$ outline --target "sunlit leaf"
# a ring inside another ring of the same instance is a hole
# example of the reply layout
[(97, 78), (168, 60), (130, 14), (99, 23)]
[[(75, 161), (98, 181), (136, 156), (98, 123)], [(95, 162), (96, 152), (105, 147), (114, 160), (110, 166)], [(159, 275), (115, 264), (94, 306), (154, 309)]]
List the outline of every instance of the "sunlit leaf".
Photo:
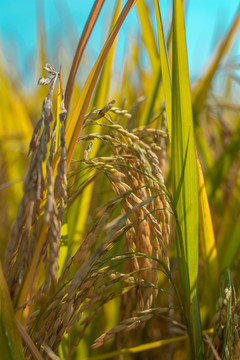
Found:
[(194, 294), (197, 282), (198, 262), (198, 201), (197, 178), (197, 168), (194, 143), (191, 98), (188, 69), (185, 35), (181, 0), (174, 1), (173, 36), (173, 82), (172, 86), (173, 90), (172, 117), (172, 170), (174, 198), (183, 239), (184, 256), (187, 264), (187, 270), (189, 278), (190, 293), (192, 298)]
[(206, 277), (206, 281), (210, 284), (208, 287), (212, 289), (213, 296), (211, 297), (212, 305), (212, 311), (214, 306), (213, 303), (214, 297), (217, 293), (217, 287), (219, 275), (217, 254), (217, 250), (216, 246), (214, 233), (211, 216), (208, 200), (201, 167), (199, 160), (197, 158), (198, 180), (199, 202), (199, 228), (201, 248), (203, 259), (203, 265), (205, 268)]
[(145, 46), (150, 60), (153, 71), (156, 71), (158, 66), (158, 60), (159, 56), (155, 38), (154, 33), (153, 27), (148, 7), (144, 0), (140, 0), (142, 1), (137, 1), (136, 6), (139, 17), (140, 22), (142, 29), (142, 35), (144, 43)]
[(77, 139), (82, 126), (83, 119), (86, 112), (94, 89), (99, 75), (102, 68), (104, 64), (105, 60), (116, 37), (127, 15), (134, 5), (137, 0), (128, 0), (119, 17), (101, 52), (85, 84), (83, 89), (79, 100), (72, 118), (67, 129), (66, 138), (66, 144), (68, 149), (67, 166), (69, 166), (70, 162)]
[(181, 234), (178, 233), (178, 258), (180, 269), (180, 273), (182, 288), (188, 304), (190, 327), (189, 333), (193, 347), (192, 352), (197, 359), (202, 359), (202, 341), (200, 315), (197, 292), (198, 260), (198, 249), (199, 245), (198, 234), (199, 223), (198, 218), (198, 197), (197, 168), (194, 141), (191, 96), (188, 69), (188, 65), (185, 34), (184, 18), (182, 4), (181, 0), (177, 0), (173, 2), (173, 63), (172, 86), (172, 132), (171, 155), (173, 187), (174, 200)]
[(100, 12), (105, 1), (106, 0), (95, 0), (95, 2), (87, 21), (81, 37), (79, 41), (78, 47), (75, 54), (68, 80), (66, 88), (66, 92), (65, 105), (67, 110), (68, 110), (74, 82), (77, 71), (84, 51), (92, 31), (98, 18)]
[(158, 0), (155, 0), (155, 8), (157, 20), (158, 32), (159, 47), (161, 64), (163, 84), (164, 93), (167, 118), (168, 128), (170, 141), (171, 143), (172, 137), (172, 98), (171, 79), (169, 67), (168, 57), (166, 48), (165, 41), (163, 26), (162, 21), (160, 8)]

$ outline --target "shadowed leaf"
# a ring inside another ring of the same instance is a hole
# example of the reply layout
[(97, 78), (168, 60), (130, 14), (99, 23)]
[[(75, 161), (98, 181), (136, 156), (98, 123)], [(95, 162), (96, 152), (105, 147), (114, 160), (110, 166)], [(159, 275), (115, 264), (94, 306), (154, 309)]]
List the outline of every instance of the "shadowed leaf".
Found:
[(11, 299), (8, 290), (7, 284), (6, 284), (2, 270), (1, 263), (0, 265), (0, 324), (0, 346), (2, 355), (4, 355), (4, 360), (24, 360), (23, 352), (21, 343), (15, 319), (14, 308), (13, 310)]

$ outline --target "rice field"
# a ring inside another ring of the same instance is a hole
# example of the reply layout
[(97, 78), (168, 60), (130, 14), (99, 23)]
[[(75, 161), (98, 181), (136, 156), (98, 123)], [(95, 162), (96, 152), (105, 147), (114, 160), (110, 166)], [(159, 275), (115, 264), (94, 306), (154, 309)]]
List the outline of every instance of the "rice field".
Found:
[[(39, 28), (39, 80), (30, 93), (22, 91), (20, 82), (0, 65), (0, 196), (0, 307), (1, 311), (0, 344), (2, 359), (64, 359), (69, 360), (140, 359), (240, 359), (240, 282), (239, 278), (240, 218), (240, 104), (237, 97), (239, 91), (238, 64), (231, 61), (231, 49), (240, 24), (240, 9), (226, 33), (217, 43), (205, 70), (194, 82), (190, 83), (186, 42), (184, 10), (182, 0), (173, 0), (172, 17), (167, 34), (163, 26), (159, 0), (152, 1), (153, 13), (143, 0), (116, 1), (107, 38), (92, 69), (88, 72), (83, 63), (89, 39), (105, 0), (96, 0), (84, 28), (75, 53), (70, 55), (70, 71), (67, 75), (53, 63), (49, 64), (47, 52)], [(138, 13), (141, 36), (130, 55), (126, 54), (122, 74), (114, 74), (114, 56), (117, 50), (116, 38), (133, 6)], [(221, 72), (226, 79), (219, 95), (213, 85)], [(142, 66), (139, 59), (144, 50), (149, 60), (149, 68)], [(87, 71), (85, 83), (76, 78), (79, 69)]]

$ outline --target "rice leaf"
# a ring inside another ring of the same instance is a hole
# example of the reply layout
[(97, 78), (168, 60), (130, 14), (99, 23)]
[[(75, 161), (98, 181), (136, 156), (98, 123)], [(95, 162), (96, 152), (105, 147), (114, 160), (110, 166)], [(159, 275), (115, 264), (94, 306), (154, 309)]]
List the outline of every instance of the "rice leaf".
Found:
[(6, 282), (5, 281), (3, 273), (1, 263), (0, 266), (0, 324), (0, 345), (2, 354), (5, 360), (24, 360), (23, 352), (21, 343), (19, 335), (16, 324), (14, 311)]
[(198, 202), (197, 179), (197, 169), (194, 142), (190, 87), (189, 81), (187, 57), (184, 26), (183, 13), (181, 1), (175, 0), (173, 10), (173, 94), (172, 113), (173, 117), (172, 138), (172, 163), (174, 199), (183, 239), (184, 255), (187, 265), (187, 269), (189, 277), (190, 296), (192, 300), (196, 288), (198, 267)]
[[(92, 197), (93, 183), (92, 181), (79, 199), (76, 199), (72, 207), (68, 209), (69, 213), (69, 239), (71, 239), (71, 243), (69, 247), (69, 253), (67, 257), (76, 250), (74, 245), (76, 234), (79, 239), (79, 235), (83, 234), (86, 226), (86, 221)], [(104, 64), (100, 78), (96, 88), (96, 90), (93, 102), (95, 106), (100, 106), (106, 103), (110, 85), (112, 65), (113, 65), (113, 59), (116, 45), (116, 41), (111, 48)], [(122, 1), (119, 0), (116, 5), (114, 13), (112, 19), (110, 27), (109, 35), (119, 15)], [(95, 143), (91, 151), (91, 157), (95, 156), (97, 152), (99, 143)], [(78, 184), (76, 181), (76, 192), (77, 190)], [(80, 170), (81, 165), (80, 163), (79, 168)]]
[(150, 18), (149, 10), (147, 5), (145, 1), (137, 1), (136, 6), (140, 22), (142, 29), (142, 33), (143, 41), (150, 59), (151, 64), (153, 71), (157, 71), (156, 70), (158, 66), (158, 60), (159, 56), (155, 38), (151, 19)]
[(172, 137), (172, 95), (171, 78), (168, 60), (167, 50), (166, 47), (163, 27), (160, 8), (158, 0), (155, 0), (155, 7), (157, 22), (158, 34), (159, 48), (161, 64), (162, 73), (162, 77), (164, 93), (167, 118), (168, 127), (170, 143), (171, 143)]
[(66, 143), (68, 151), (67, 164), (68, 168), (72, 157), (73, 151), (82, 126), (83, 120), (88, 106), (99, 75), (102, 68), (104, 64), (105, 60), (116, 37), (125, 19), (129, 12), (135, 4), (136, 0), (128, 0), (119, 17), (101, 52), (85, 84), (81, 94), (77, 105), (75, 111), (67, 129), (66, 138)]
[(149, 350), (158, 348), (163, 346), (181, 341), (185, 341), (187, 340), (187, 336), (185, 335), (181, 335), (183, 336), (174, 337), (170, 339), (166, 339), (153, 342), (140, 345), (135, 347), (129, 348), (123, 348), (123, 349), (107, 353), (100, 355), (92, 356), (85, 359), (86, 360), (100, 360), (111, 359), (119, 355), (124, 355), (133, 354)]
[(35, 359), (39, 360), (43, 360), (43, 359), (35, 345), (30, 337), (19, 321), (16, 318), (17, 327), (22, 339), (26, 344), (31, 352), (34, 356)]
[(68, 236), (69, 240), (68, 253), (67, 258), (68, 258), (75, 253), (78, 246), (82, 239), (82, 237), (85, 232), (87, 218), (92, 196), (93, 186), (94, 182), (91, 182), (86, 188), (81, 196), (76, 199), (70, 208), (68, 208)]
[(81, 59), (89, 38), (97, 20), (100, 12), (105, 1), (106, 0), (96, 0), (94, 4), (85, 26), (77, 48), (71, 68), (67, 83), (65, 97), (65, 106), (67, 110), (68, 110), (74, 82), (75, 78)]
[(211, 153), (211, 150), (207, 142), (203, 131), (203, 127), (201, 126), (197, 123), (195, 126), (195, 136), (198, 147), (199, 153), (201, 153), (201, 155), (203, 159), (207, 169), (212, 169), (214, 162), (213, 157)]
[[(200, 240), (203, 259), (203, 265), (205, 268), (206, 277), (206, 281), (209, 283), (208, 288), (211, 288), (214, 296), (217, 292), (217, 286), (219, 275), (217, 253), (217, 248), (216, 248), (214, 232), (208, 200), (201, 167), (200, 163), (197, 157), (198, 182), (199, 200), (199, 220)], [(212, 304), (213, 306), (214, 298), (215, 297), (211, 297)]]
[(159, 61), (158, 67), (156, 71), (149, 94), (146, 101), (142, 115), (139, 122), (139, 126), (142, 126), (148, 124), (152, 115), (156, 99), (158, 98), (158, 100), (161, 104), (160, 96), (160, 92), (162, 77), (162, 72), (160, 63)]
[[(48, 224), (45, 223), (41, 231), (37, 245), (36, 249), (35, 250), (31, 264), (27, 272), (26, 278), (24, 280), (21, 290), (18, 302), (18, 304), (21, 304), (25, 302), (31, 292), (33, 288), (33, 285), (36, 281), (38, 273), (38, 259), (39, 259), (46, 236), (48, 229)], [(19, 314), (17, 314), (17, 317), (19, 320), (22, 315), (19, 311)]]
[(234, 290), (233, 291), (232, 284), (232, 279), (231, 272), (229, 268), (227, 268), (222, 274), (220, 280), (220, 286), (221, 294), (223, 297), (225, 301), (225, 322), (223, 330), (224, 334), (223, 335), (223, 344), (221, 353), (221, 357), (222, 359), (226, 359), (228, 358), (228, 354), (232, 354), (233, 341), (232, 330), (233, 326), (232, 315), (232, 294)]
[(192, 113), (190, 85), (189, 80), (187, 55), (185, 33), (183, 9), (181, 0), (175, 0), (173, 3), (173, 63), (172, 86), (172, 136), (171, 153), (173, 188), (174, 200), (181, 233), (181, 238), (178, 231), (178, 256), (182, 288), (186, 298), (189, 315), (189, 325), (192, 350), (192, 355), (199, 359), (202, 359), (202, 354), (201, 325), (198, 306), (197, 287), (198, 263), (198, 201), (197, 168), (194, 141)]
[[(110, 85), (111, 75), (113, 64), (113, 60), (117, 42), (116, 43), (115, 41), (110, 50), (105, 62), (97, 85), (93, 102), (94, 106), (100, 107), (104, 104), (105, 104), (109, 101), (108, 96)], [(113, 27), (119, 16), (122, 0), (118, 0), (116, 3), (115, 9), (112, 17), (109, 34), (110, 34)]]

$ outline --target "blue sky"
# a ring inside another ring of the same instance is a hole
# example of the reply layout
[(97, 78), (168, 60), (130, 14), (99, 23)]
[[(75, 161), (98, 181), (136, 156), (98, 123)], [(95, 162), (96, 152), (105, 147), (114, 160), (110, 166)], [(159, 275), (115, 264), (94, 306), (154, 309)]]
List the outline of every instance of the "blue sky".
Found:
[[(30, 62), (34, 68), (34, 62), (36, 58), (37, 46), (37, 25), (39, 10), (38, 5), (41, 4), (44, 10), (44, 20), (46, 32), (47, 45), (50, 52), (56, 53), (57, 49), (64, 47), (68, 53), (73, 55), (78, 41), (91, 8), (94, 2), (93, 0), (11, 0), (0, 2), (0, 35), (2, 40), (4, 52), (8, 63), (12, 63), (12, 59), (16, 57), (19, 65), (21, 69), (28, 67)], [(227, 30), (233, 19), (240, 4), (239, 0), (188, 0), (186, 12), (186, 31), (189, 60), (190, 75), (193, 79), (202, 71), (210, 56), (217, 39), (221, 37)], [(107, 27), (108, 21), (108, 14), (111, 14), (116, 2), (113, 0), (106, 0), (101, 16), (92, 35), (88, 48), (92, 55), (93, 54), (92, 58), (96, 57), (103, 43), (104, 31)], [(120, 49), (118, 55), (120, 59), (127, 47), (129, 37), (137, 39), (139, 28), (138, 20), (134, 8), (129, 15), (120, 34), (118, 45)], [(164, 23), (166, 24), (169, 17), (170, 5), (172, 1), (166, 0), (161, 0), (160, 2)], [(238, 56), (238, 63), (240, 55), (240, 37), (239, 34), (231, 56)], [(154, 1), (148, 0), (149, 5), (153, 5)]]

